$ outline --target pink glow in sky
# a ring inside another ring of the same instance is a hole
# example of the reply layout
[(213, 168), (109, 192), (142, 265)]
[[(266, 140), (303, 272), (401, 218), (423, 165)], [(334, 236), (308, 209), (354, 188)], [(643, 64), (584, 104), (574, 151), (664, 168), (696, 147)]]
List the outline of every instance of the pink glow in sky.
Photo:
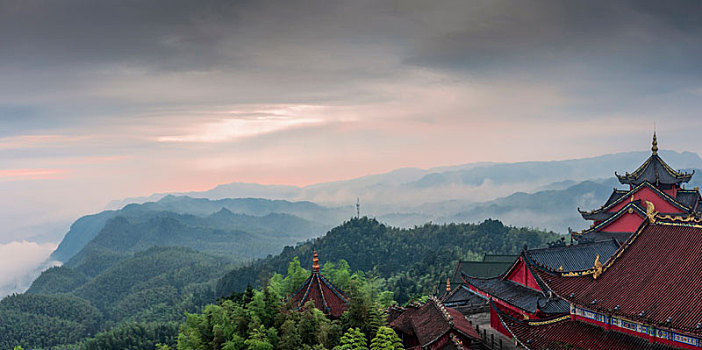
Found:
[(84, 214), (100, 211), (111, 200), (160, 192), (203, 190), (228, 182), (300, 185), (351, 178), (406, 167), (429, 167), (482, 161), (501, 162), (566, 159), (645, 149), (655, 121), (663, 148), (699, 152), (701, 145), (702, 33), (699, 7), (673, 6), (651, 1), (612, 2), (478, 1), (371, 1), (302, 3), (290, 2), (212, 2), (169, 1), (165, 12), (163, 3), (37, 2), (31, 1), (0, 1), (0, 118), (0, 227), (0, 243), (35, 235), (27, 222), (67, 223)]

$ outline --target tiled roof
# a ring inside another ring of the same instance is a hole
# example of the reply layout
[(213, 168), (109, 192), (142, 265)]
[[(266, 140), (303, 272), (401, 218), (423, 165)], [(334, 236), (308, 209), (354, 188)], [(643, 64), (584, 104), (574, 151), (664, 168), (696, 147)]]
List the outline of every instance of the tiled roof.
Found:
[(608, 199), (604, 205), (606, 207), (622, 198), (622, 197), (626, 196), (629, 191), (630, 190), (620, 190), (615, 188), (612, 194)]
[(647, 339), (631, 336), (618, 332), (606, 331), (599, 327), (585, 323), (570, 320), (569, 316), (553, 318), (549, 321), (541, 319), (532, 321), (523, 321), (517, 320), (502, 312), (493, 305), (504, 326), (526, 349), (533, 350), (547, 349), (552, 350), (580, 350), (603, 349), (630, 350), (666, 350), (675, 348), (660, 344), (650, 344)]
[(569, 313), (569, 304), (563, 300), (558, 298), (549, 298), (541, 292), (535, 290), (509, 280), (505, 280), (500, 277), (486, 279), (474, 278), (464, 274), (463, 278), (466, 283), (473, 286), (481, 291), (497, 298), (513, 306), (532, 314), (540, 310), (546, 313)]
[(675, 170), (668, 165), (656, 154), (652, 154), (641, 166), (632, 173), (627, 173), (623, 175), (619, 175), (615, 173), (619, 180), (623, 184), (638, 185), (644, 182), (648, 182), (652, 184), (667, 184), (665, 185), (677, 184), (689, 181), (694, 173), (687, 173)]
[(336, 318), (340, 317), (348, 308), (348, 304), (347, 297), (325, 278), (319, 273), (314, 272), (293, 295), (292, 302), (298, 309), (303, 307), (306, 302), (313, 300), (316, 308)]
[(702, 321), (702, 292), (698, 283), (702, 278), (702, 225), (693, 219), (666, 221), (660, 219), (654, 224), (645, 224), (603, 265), (603, 273), (595, 280), (591, 274), (577, 277), (565, 277), (561, 274), (535, 269), (543, 282), (557, 295), (577, 305), (582, 305), (594, 310), (618, 315), (632, 320), (698, 334), (696, 325)]
[(578, 240), (578, 236), (586, 236), (591, 233), (598, 232), (605, 227), (609, 225), (615, 221), (620, 217), (628, 213), (629, 209), (631, 209), (633, 213), (638, 213), (642, 218), (646, 216), (646, 210), (642, 208), (638, 201), (634, 201), (629, 203), (621, 209), (607, 219), (587, 229), (580, 232), (572, 232), (571, 235)]
[[(648, 182), (645, 182), (638, 185), (625, 193), (624, 195), (620, 196), (615, 200), (609, 201), (604, 205), (600, 208), (588, 212), (579, 210), (581, 214), (585, 214), (589, 215), (608, 211), (611, 208), (624, 201), (643, 187), (647, 187), (658, 195), (667, 202), (683, 211), (689, 211), (690, 207), (685, 205), (661, 190), (653, 184)], [(642, 205), (639, 206), (643, 207)]]
[(609, 240), (615, 240), (618, 242), (623, 242), (627, 240), (631, 236), (632, 232), (608, 232), (597, 231), (593, 232), (589, 232), (586, 234), (574, 234), (573, 236), (579, 243), (583, 243), (596, 241)]
[(499, 262), (512, 264), (518, 257), (518, 255), (502, 254), (485, 254), (482, 261), (485, 262)]
[(457, 332), (471, 339), (480, 339), (480, 336), (470, 323), (459, 311), (444, 306), (438, 299), (431, 297), (424, 305), (418, 308), (411, 307), (390, 323), (390, 327), (406, 334), (410, 334), (416, 336), (421, 346), (424, 347), (433, 343), (451, 331)]
[(513, 255), (510, 262), (489, 262), (461, 261), (458, 263), (452, 278), (453, 281), (460, 281), (461, 273), (464, 273), (471, 276), (476, 277), (486, 278), (498, 276), (502, 274), (513, 265), (514, 261), (518, 258), (518, 255)]
[(702, 199), (699, 192), (696, 190), (679, 190), (676, 197), (677, 201), (689, 208), (694, 209), (697, 205), (698, 201)]
[(588, 269), (593, 267), (596, 256), (600, 256), (601, 261), (605, 261), (610, 256), (619, 249), (619, 244), (613, 238), (608, 240), (557, 247), (527, 250), (526, 255), (530, 261), (539, 266), (555, 271), (562, 267), (562, 271), (579, 271)]
[(477, 294), (469, 289), (466, 285), (460, 285), (442, 298), (441, 300), (444, 305), (451, 306), (480, 305), (484, 305), (488, 302), (486, 298)]

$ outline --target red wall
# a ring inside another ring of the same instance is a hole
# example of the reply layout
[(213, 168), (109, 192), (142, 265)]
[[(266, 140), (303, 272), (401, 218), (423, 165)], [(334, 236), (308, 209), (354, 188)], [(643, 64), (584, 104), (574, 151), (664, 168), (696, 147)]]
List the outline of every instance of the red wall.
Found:
[(512, 336), (509, 332), (502, 324), (497, 313), (494, 309), (495, 308), (490, 308), (490, 324), (492, 328), (511, 339), (513, 337)]
[(520, 257), (517, 263), (505, 278), (506, 279), (521, 284), (530, 288), (535, 289), (541, 291), (541, 289), (536, 281), (536, 280), (529, 270), (524, 262), (522, 257)]
[(643, 220), (644, 220), (638, 213), (634, 212), (635, 213), (626, 213), (621, 216), (616, 220), (599, 230), (605, 232), (634, 232), (640, 225)]
[[(637, 191), (633, 195), (635, 200), (640, 200), (645, 206), (645, 201), (649, 201), (653, 203), (656, 211), (663, 213), (679, 213), (683, 211), (674, 206), (669, 203), (658, 194), (649, 188), (644, 186)], [(618, 212), (622, 208), (627, 205), (630, 200), (630, 195), (629, 198), (623, 200), (619, 203), (610, 209), (609, 212)]]

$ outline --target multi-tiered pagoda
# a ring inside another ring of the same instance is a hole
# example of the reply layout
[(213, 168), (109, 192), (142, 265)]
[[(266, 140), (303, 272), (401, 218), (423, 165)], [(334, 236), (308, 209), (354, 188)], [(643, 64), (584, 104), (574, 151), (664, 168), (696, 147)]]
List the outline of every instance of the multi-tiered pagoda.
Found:
[(613, 238), (621, 242), (625, 241), (641, 224), (645, 217), (647, 208), (652, 204), (660, 213), (672, 215), (689, 214), (702, 212), (702, 208), (699, 204), (701, 199), (698, 188), (687, 190), (682, 186), (691, 179), (694, 172), (689, 173), (675, 170), (663, 161), (658, 154), (657, 138), (654, 132), (651, 156), (634, 172), (621, 175), (614, 172), (621, 184), (628, 185), (627, 189), (615, 189), (609, 199), (601, 208), (590, 211), (579, 211), (584, 219), (593, 221), (592, 226), (588, 229), (581, 232), (571, 232), (572, 237), (579, 241), (590, 241)]
[[(695, 264), (702, 265), (702, 252), (694, 250), (702, 235), (701, 198), (698, 189), (686, 190), (682, 185), (690, 180), (692, 174), (674, 170), (659, 157), (655, 132), (651, 155), (634, 173), (615, 174), (621, 183), (630, 186), (625, 190), (616, 189), (602, 208), (589, 212), (581, 212), (584, 218), (595, 221), (590, 229), (572, 234), (578, 245), (559, 245), (541, 249), (524, 249), (511, 267), (497, 277), (482, 278), (461, 272), (462, 289), (484, 298), (490, 305), (492, 327), (530, 349), (666, 349), (676, 347), (702, 348), (702, 312), (694, 305), (702, 305), (702, 298), (693, 290), (702, 277), (686, 278), (698, 271), (687, 271)], [(699, 238), (692, 243), (691, 232), (683, 234), (673, 227), (684, 227), (698, 231)], [(633, 245), (646, 243), (645, 250), (633, 249), (638, 253), (624, 260)], [(653, 310), (665, 309), (676, 304), (666, 319)], [(601, 277), (613, 265), (623, 272)], [(675, 265), (671, 263), (674, 257), (687, 263)], [(675, 324), (680, 317), (684, 317), (686, 324)], [(689, 324), (691, 319), (699, 319), (693, 328)], [(602, 300), (615, 300), (607, 303), (602, 310)], [(646, 235), (646, 239), (635, 242), (640, 235)], [(690, 251), (680, 251), (689, 243)], [(630, 308), (641, 308), (634, 315)], [(649, 334), (648, 338), (640, 339), (641, 334)], [(646, 228), (654, 224), (660, 228)], [(668, 280), (662, 277), (670, 273)], [(447, 296), (446, 302), (454, 301)], [(564, 321), (585, 321), (571, 323)]]

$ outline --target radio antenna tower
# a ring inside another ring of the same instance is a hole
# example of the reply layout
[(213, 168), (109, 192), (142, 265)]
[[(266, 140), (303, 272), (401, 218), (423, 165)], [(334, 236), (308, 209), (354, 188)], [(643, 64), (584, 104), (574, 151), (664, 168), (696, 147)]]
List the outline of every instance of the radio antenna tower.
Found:
[(360, 200), (357, 196), (356, 211), (357, 209), (357, 218), (360, 218)]

